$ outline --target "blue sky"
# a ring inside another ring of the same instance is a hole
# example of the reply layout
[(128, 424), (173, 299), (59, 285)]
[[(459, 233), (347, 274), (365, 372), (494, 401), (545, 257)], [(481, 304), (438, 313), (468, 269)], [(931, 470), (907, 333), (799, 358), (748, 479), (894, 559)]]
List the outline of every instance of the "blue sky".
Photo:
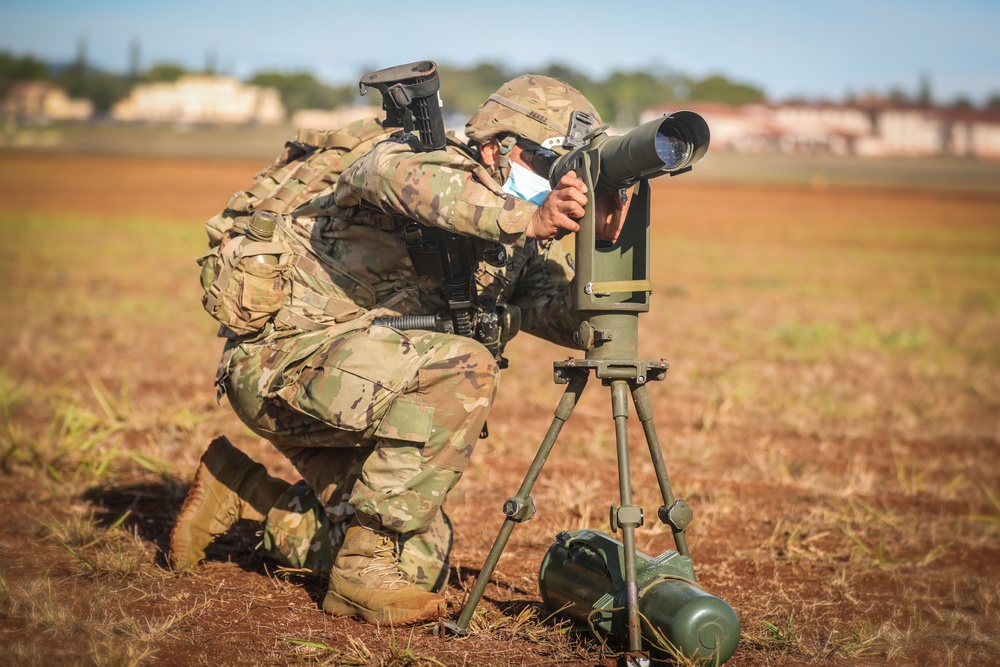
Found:
[(662, 1), (545, 3), (513, 0), (486, 3), (473, 0), (428, 2), (385, 0), (347, 3), (340, 0), (289, 2), (183, 0), (0, 0), (0, 50), (52, 60), (71, 61), (84, 38), (89, 60), (96, 66), (126, 72), (131, 43), (139, 42), (141, 66), (171, 61), (198, 70), (213, 58), (218, 70), (243, 78), (261, 69), (307, 70), (328, 83), (352, 83), (366, 70), (425, 59), (461, 66), (492, 59), (520, 73), (556, 60), (599, 77), (615, 69), (661, 68), (699, 76), (717, 73), (763, 88), (772, 100), (794, 97), (842, 99), (845, 94), (896, 89), (915, 95), (922, 76), (928, 76), (935, 99), (948, 101), (962, 94), (977, 103), (1000, 90), (1000, 1), (996, 0), (709, 0), (680, 3)]

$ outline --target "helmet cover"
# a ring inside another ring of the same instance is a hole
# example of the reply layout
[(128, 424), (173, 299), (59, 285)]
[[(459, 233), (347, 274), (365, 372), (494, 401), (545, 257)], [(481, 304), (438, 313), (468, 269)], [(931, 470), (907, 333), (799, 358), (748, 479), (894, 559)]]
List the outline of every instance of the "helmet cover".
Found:
[(472, 141), (483, 144), (500, 134), (512, 133), (540, 145), (559, 146), (558, 141), (567, 135), (572, 114), (576, 109), (593, 116), (595, 126), (600, 125), (600, 118), (595, 108), (577, 89), (555, 78), (527, 73), (506, 83), (484, 103), (466, 125), (466, 136)]

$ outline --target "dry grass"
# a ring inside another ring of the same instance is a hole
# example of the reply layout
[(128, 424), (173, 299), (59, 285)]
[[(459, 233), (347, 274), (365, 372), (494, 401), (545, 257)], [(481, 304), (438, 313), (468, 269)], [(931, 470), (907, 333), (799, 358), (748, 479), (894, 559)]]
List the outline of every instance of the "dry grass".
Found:
[[(882, 191), (721, 186), (680, 180), (656, 185), (653, 311), (641, 318), (641, 356), (672, 363), (666, 381), (649, 385), (657, 426), (675, 489), (696, 511), (689, 538), (701, 584), (733, 605), (742, 621), (742, 640), (730, 665), (987, 665), (1000, 651), (1000, 398), (1000, 201), (994, 196)], [(538, 604), (537, 565), (558, 531), (583, 527), (606, 529), (609, 504), (618, 502), (608, 390), (592, 382), (533, 491), (539, 514), (516, 530), (466, 639), (441, 640), (428, 629), (373, 628), (325, 616), (316, 605), (324, 582), (276, 569), (252, 550), (258, 539), (250, 525), (216, 547), (204, 569), (182, 576), (164, 569), (161, 551), (190, 474), (204, 446), (220, 431), (277, 474), (292, 478), (291, 468), (214, 400), (211, 385), (218, 348), (212, 323), (200, 310), (193, 261), (204, 245), (199, 223), (249, 176), (253, 165), (215, 165), (219, 177), (166, 213), (97, 215), (93, 211), (43, 216), (0, 201), (0, 232), (14, 252), (0, 268), (0, 304), (12, 325), (0, 329), (0, 509), (8, 519), (0, 535), (0, 664), (278, 664), (432, 665), (598, 664), (614, 660), (613, 649), (553, 618)], [(480, 443), (472, 467), (447, 502), (458, 531), (448, 598), (455, 615), (499, 527), (501, 504), (517, 488), (563, 388), (552, 384), (550, 361), (570, 352), (533, 339), (517, 340), (490, 425), (491, 438)], [(655, 522), (658, 494), (636, 419), (630, 419), (633, 487), (647, 518), (638, 535), (640, 549), (653, 555), (673, 547), (669, 531)], [(16, 170), (0, 155), (0, 177), (24, 191)]]

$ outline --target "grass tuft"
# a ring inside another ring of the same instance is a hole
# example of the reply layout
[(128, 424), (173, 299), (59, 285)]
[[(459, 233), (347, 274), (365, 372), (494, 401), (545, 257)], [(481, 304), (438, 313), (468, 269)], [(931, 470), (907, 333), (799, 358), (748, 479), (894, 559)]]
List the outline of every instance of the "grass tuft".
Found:
[(5, 646), (0, 665), (59, 664), (70, 658), (70, 664), (88, 664), (111, 667), (138, 667), (149, 663), (158, 651), (154, 643), (163, 637), (161, 633), (149, 630), (157, 626), (157, 622), (147, 617), (137, 619), (119, 607), (117, 615), (113, 607), (106, 604), (106, 599), (114, 596), (110, 590), (102, 589), (95, 595), (79, 598), (66, 595), (61, 584), (58, 589), (49, 578), (39, 577), (19, 586), (12, 585), (0, 574), (0, 617), (29, 629), (33, 639), (25, 643), (18, 642), (12, 647)]
[(127, 511), (107, 529), (100, 529), (91, 516), (79, 516), (67, 521), (50, 520), (42, 525), (48, 536), (57, 542), (85, 576), (116, 582), (134, 578), (150, 560), (146, 543), (137, 534), (122, 527), (129, 515)]
[(967, 520), (975, 522), (981, 522), (989, 524), (1000, 525), (1000, 497), (990, 488), (982, 483), (981, 488), (987, 500), (992, 508), (991, 514), (973, 514), (966, 516)]
[(752, 630), (743, 631), (741, 644), (745, 644), (749, 648), (767, 653), (792, 654), (799, 652), (802, 639), (800, 632), (794, 625), (794, 613), (790, 613), (786, 619), (776, 622), (761, 619), (751, 624)]
[(823, 649), (826, 658), (846, 657), (854, 661), (865, 658), (885, 658), (895, 661), (903, 656), (900, 644), (900, 633), (894, 624), (890, 621), (877, 625), (868, 619), (856, 619), (849, 623), (835, 625), (830, 632)]
[(406, 643), (402, 644), (398, 638), (395, 629), (391, 627), (389, 645), (385, 651), (371, 650), (361, 637), (348, 637), (347, 646), (343, 649), (331, 647), (323, 643), (292, 638), (282, 638), (286, 642), (298, 648), (298, 654), (318, 659), (320, 665), (342, 665), (356, 667), (446, 667), (443, 663), (432, 657), (420, 654), (413, 646), (414, 630), (410, 631)]

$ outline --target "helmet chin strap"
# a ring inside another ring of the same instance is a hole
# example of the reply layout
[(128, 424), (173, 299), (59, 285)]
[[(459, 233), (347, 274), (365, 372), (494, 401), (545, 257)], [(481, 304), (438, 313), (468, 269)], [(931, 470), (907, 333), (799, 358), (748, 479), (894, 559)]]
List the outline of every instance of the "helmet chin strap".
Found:
[(516, 143), (516, 135), (508, 135), (501, 140), (497, 139), (499, 150), (499, 156), (497, 169), (500, 175), (500, 181), (504, 182), (509, 174), (510, 170), (510, 156)]

